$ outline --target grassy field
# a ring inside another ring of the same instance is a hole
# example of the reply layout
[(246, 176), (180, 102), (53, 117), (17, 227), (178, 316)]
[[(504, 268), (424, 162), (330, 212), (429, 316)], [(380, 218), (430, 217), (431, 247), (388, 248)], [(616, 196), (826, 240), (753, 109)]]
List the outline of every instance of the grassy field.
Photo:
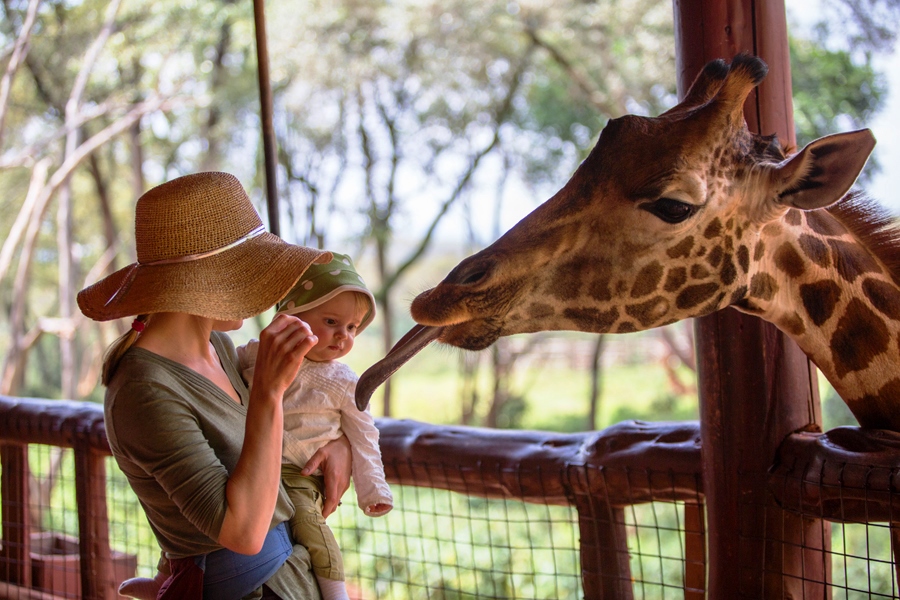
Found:
[[(523, 400), (516, 428), (572, 432), (586, 430), (589, 399), (590, 374), (586, 366), (591, 336), (575, 333), (558, 333), (548, 340), (533, 358), (519, 360), (512, 378), (512, 391)], [(680, 393), (671, 386), (661, 361), (638, 362), (638, 358), (647, 352), (641, 348), (653, 338), (651, 333), (619, 335), (604, 362), (597, 427), (604, 427), (624, 419), (667, 420), (697, 419), (697, 393)], [(461, 393), (463, 382), (459, 367), (464, 351), (434, 344), (422, 351), (392, 377), (392, 417), (413, 419), (442, 424), (458, 424), (462, 413)], [(361, 337), (347, 362), (360, 374), (381, 356), (377, 336)], [(491, 395), (491, 379), (487, 362), (487, 353), (483, 351), (478, 380), (479, 393), (482, 398), (482, 416)], [(377, 416), (384, 415), (380, 388), (372, 398), (372, 412)], [(676, 370), (679, 380), (693, 386), (693, 373), (681, 365)], [(560, 347), (571, 350), (569, 354), (557, 352)]]

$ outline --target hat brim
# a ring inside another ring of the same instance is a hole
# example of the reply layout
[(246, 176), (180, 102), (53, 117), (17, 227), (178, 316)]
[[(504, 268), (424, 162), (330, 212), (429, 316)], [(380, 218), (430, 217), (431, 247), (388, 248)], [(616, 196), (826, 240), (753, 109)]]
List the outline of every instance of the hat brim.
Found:
[(312, 263), (331, 261), (331, 252), (288, 244), (274, 234), (263, 233), (221, 253), (195, 260), (159, 265), (131, 264), (81, 291), (77, 298), (79, 307), (85, 315), (94, 320), (105, 321), (142, 314), (165, 312), (181, 312), (219, 320), (242, 320), (259, 314), (272, 306), (287, 293)]

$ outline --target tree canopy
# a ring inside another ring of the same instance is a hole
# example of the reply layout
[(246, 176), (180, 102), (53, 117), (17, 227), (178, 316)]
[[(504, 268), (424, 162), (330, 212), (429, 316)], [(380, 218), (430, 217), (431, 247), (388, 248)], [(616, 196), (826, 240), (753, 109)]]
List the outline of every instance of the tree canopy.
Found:
[[(421, 259), (438, 255), (438, 234), (453, 215), (451, 262), (510, 226), (506, 206), (513, 202), (535, 205), (563, 182), (589, 150), (607, 119), (627, 113), (656, 114), (675, 103), (674, 45), (671, 2), (660, 0), (619, 0), (615, 2), (540, 2), (313, 0), (273, 0), (266, 3), (278, 155), (283, 237), (291, 241), (349, 252), (372, 268), (367, 280), (378, 298), (384, 347), (391, 345), (411, 287), (419, 283)], [(0, 268), (0, 393), (98, 399), (97, 372), (103, 349), (126, 324), (94, 324), (81, 317), (73, 303), (76, 290), (135, 259), (131, 227), (135, 199), (149, 187), (186, 172), (215, 169), (236, 173), (261, 208), (263, 177), (252, 3), (222, 0), (161, 3), (144, 0), (2, 0), (0, 104)], [(800, 140), (865, 122), (883, 104), (884, 84), (868, 59), (890, 34), (860, 20), (871, 39), (846, 50), (830, 49), (822, 39), (793, 40), (795, 103)], [(881, 0), (891, 15), (896, 0)]]

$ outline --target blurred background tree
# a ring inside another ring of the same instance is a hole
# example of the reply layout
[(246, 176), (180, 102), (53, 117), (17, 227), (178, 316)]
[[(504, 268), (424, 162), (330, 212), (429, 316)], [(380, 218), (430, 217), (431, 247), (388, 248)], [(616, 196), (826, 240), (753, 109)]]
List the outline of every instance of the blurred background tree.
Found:
[[(655, 115), (675, 103), (672, 3), (662, 0), (621, 0), (614, 2), (486, 2), (482, 1), (272, 0), (266, 3), (279, 166), (282, 236), (290, 241), (348, 252), (360, 262), (379, 303), (380, 346), (365, 358), (375, 360), (410, 323), (405, 306), (414, 293), (430, 285), (463, 256), (486, 245), (560, 186), (584, 157), (608, 119), (627, 113)], [(73, 303), (76, 290), (135, 259), (131, 227), (135, 199), (146, 189), (181, 174), (213, 168), (233, 172), (245, 185), (262, 213), (263, 176), (252, 3), (221, 0), (157, 3), (140, 0), (2, 0), (0, 107), (0, 352), (3, 359), (0, 393), (100, 400), (97, 377), (102, 351), (128, 323), (94, 323), (83, 319)], [(898, 0), (871, 0), (863, 9), (848, 0), (828, 0), (845, 21), (840, 32), (830, 20), (805, 39), (792, 39), (796, 119), (800, 141), (863, 124), (882, 108), (887, 89), (871, 58), (890, 49), (900, 11)], [(604, 357), (618, 352), (600, 339), (561, 336), (503, 340), (491, 352), (454, 358), (462, 377), (455, 418), (474, 425), (531, 426), (524, 407), (550, 347), (585, 358), (577, 367), (594, 379), (578, 402), (579, 417), (536, 423), (570, 430), (604, 426), (613, 415), (602, 410)], [(691, 417), (681, 398), (692, 395), (690, 330), (683, 325), (655, 338), (665, 387), (652, 402), (615, 415), (658, 419)], [(394, 414), (389, 386), (375, 411)], [(249, 337), (266, 321), (263, 316), (247, 325)]]

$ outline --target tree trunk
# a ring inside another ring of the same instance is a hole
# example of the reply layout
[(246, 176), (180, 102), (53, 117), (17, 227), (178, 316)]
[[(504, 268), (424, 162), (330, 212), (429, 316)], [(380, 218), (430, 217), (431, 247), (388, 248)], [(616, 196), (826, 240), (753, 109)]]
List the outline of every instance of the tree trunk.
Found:
[[(389, 352), (393, 344), (393, 331), (392, 304), (390, 300), (390, 287), (383, 284), (387, 279), (387, 267), (386, 248), (382, 238), (377, 238), (376, 243), (377, 261), (380, 279), (382, 283), (381, 293), (379, 294), (382, 307), (382, 341), (385, 355)], [(391, 397), (392, 393), (391, 378), (387, 378), (382, 387), (383, 416), (388, 417), (392, 415)]]
[(460, 374), (462, 379), (462, 383), (460, 395), (461, 409), (460, 424), (468, 426), (473, 425), (475, 421), (475, 416), (479, 400), (478, 385), (477, 381), (480, 362), (481, 353), (464, 352), (466, 353), (460, 353)]
[[(221, 170), (222, 156), (221, 142), (215, 130), (221, 117), (221, 112), (217, 102), (212, 102), (208, 109), (207, 116), (201, 128), (200, 137), (207, 141), (207, 148), (201, 163), (201, 171)], [(213, 95), (221, 88), (223, 82), (227, 75), (225, 70), (224, 59), (229, 49), (231, 41), (231, 32), (232, 24), (230, 20), (226, 20), (221, 25), (213, 59), (210, 85)]]
[(589, 407), (587, 423), (587, 431), (595, 430), (598, 426), (598, 422), (600, 406), (602, 375), (602, 356), (605, 344), (605, 336), (599, 333), (596, 337), (593, 349), (590, 375), (591, 377), (589, 395)]

